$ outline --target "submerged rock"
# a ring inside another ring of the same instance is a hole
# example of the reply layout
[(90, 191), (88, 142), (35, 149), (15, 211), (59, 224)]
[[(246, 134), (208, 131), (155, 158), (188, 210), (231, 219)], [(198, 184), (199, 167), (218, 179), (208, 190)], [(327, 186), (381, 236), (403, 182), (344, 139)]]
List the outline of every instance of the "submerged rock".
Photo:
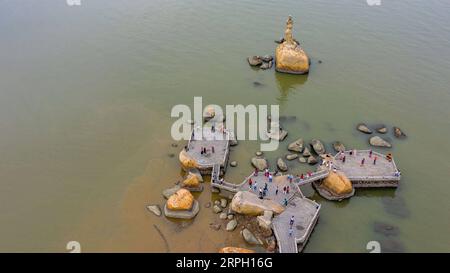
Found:
[(148, 205), (147, 208), (149, 211), (153, 213), (157, 216), (161, 216), (162, 212), (159, 206), (160, 205)]
[(304, 140), (301, 138), (300, 138), (295, 141), (291, 143), (288, 145), (288, 149), (289, 151), (300, 152), (300, 153), (303, 152), (304, 148)]
[(389, 143), (389, 142), (378, 136), (374, 136), (369, 139), (370, 146), (371, 145), (377, 147), (387, 147), (389, 148), (393, 146)]
[(246, 242), (250, 244), (257, 245), (261, 245), (263, 244), (261, 240), (255, 237), (255, 235), (247, 229), (245, 228), (246, 229), (242, 230), (241, 234)]
[(385, 223), (376, 221), (374, 224), (374, 231), (378, 233), (382, 234), (386, 236), (396, 236), (399, 234), (399, 230), (398, 227), (393, 226)]
[(219, 223), (210, 223), (209, 227), (212, 229), (217, 231), (220, 230), (221, 226), (221, 224)]
[(304, 157), (299, 157), (299, 162), (302, 163), (306, 163), (307, 161), (308, 160)]
[(277, 166), (280, 170), (281, 171), (285, 172), (286, 170), (287, 172), (288, 168), (286, 164), (283, 160), (282, 158), (278, 158), (277, 162)]
[(317, 139), (313, 139), (310, 144), (314, 151), (319, 155), (325, 154), (326, 152), (326, 150), (322, 142), (321, 141)]
[(398, 127), (393, 127), (394, 131), (394, 133), (395, 137), (400, 138), (405, 138), (406, 136), (406, 134)]
[(286, 23), (286, 27), (284, 39), (282, 43), (277, 46), (276, 51), (276, 71), (281, 72), (295, 74), (304, 74), (309, 72), (310, 59), (305, 52), (300, 46), (294, 39), (292, 35), (293, 21), (290, 15)]
[(396, 216), (400, 218), (406, 218), (410, 216), (410, 211), (407, 206), (406, 203), (403, 198), (397, 196), (394, 198), (383, 198), (382, 200), (383, 206), (386, 212), (392, 215)]
[(373, 133), (371, 129), (365, 124), (363, 123), (361, 123), (357, 125), (357, 130), (366, 134), (371, 134)]
[(274, 212), (278, 214), (284, 211), (284, 207), (278, 203), (272, 200), (266, 199), (259, 199), (259, 197), (253, 193), (246, 191), (241, 191), (236, 193), (231, 202), (231, 206), (232, 210), (238, 213), (248, 215), (260, 215), (264, 213), (264, 211), (269, 210)]
[(237, 167), (238, 164), (237, 161), (231, 161), (230, 164), (231, 167)]
[(260, 171), (261, 171), (265, 170), (268, 166), (268, 163), (266, 159), (265, 158), (255, 157), (251, 159), (251, 161), (252, 165)]

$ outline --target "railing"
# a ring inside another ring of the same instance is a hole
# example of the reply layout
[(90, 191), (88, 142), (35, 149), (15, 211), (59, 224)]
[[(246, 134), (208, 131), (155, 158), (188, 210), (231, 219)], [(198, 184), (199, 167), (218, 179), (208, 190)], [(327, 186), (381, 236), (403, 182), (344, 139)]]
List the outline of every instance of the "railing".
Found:
[(297, 178), (296, 181), (297, 182), (302, 185), (310, 183), (320, 179), (322, 179), (328, 176), (329, 172), (328, 170), (320, 170), (322, 171), (318, 171), (311, 174), (311, 176), (301, 179), (302, 178)]

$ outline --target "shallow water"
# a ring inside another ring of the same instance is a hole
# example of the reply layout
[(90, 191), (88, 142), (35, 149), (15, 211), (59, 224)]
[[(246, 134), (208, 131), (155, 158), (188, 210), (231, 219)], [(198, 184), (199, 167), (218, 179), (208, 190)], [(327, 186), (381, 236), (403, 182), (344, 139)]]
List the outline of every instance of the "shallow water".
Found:
[[(400, 188), (393, 190), (358, 190), (354, 198), (340, 203), (327, 202), (309, 190), (312, 197), (322, 204), (321, 216), (305, 252), (366, 252), (367, 241), (378, 240), (397, 251), (450, 251), (450, 220), (449, 147), (450, 61), (450, 4), (444, 1), (383, 1), (381, 6), (369, 6), (363, 1), (222, 1), (190, 0), (130, 1), (82, 0), (80, 7), (69, 7), (62, 1), (24, 1), (2, 0), (0, 4), (0, 179), (0, 251), (65, 251), (67, 241), (80, 241), (83, 251), (177, 251), (196, 252), (215, 251), (224, 245), (246, 246), (237, 232), (213, 231), (208, 225), (218, 217), (203, 207), (194, 221), (175, 221), (156, 217), (145, 210), (148, 203), (164, 203), (160, 192), (182, 178), (176, 155), (184, 143), (172, 148), (170, 108), (178, 103), (192, 105), (194, 96), (202, 96), (204, 103), (231, 104), (280, 104), (281, 115), (297, 117), (282, 124), (290, 132), (279, 151), (266, 154), (273, 166), (278, 156), (285, 154), (287, 144), (300, 136), (308, 140), (319, 138), (330, 146), (331, 141), (340, 140), (348, 147), (367, 149), (367, 137), (353, 129), (358, 122), (400, 126), (408, 135), (407, 140), (398, 140), (389, 134), (397, 164), (403, 175)], [(313, 59), (309, 76), (293, 76), (249, 69), (246, 56), (272, 54), (289, 13), (294, 17), (294, 35)], [(239, 161), (239, 168), (228, 168), (227, 180), (239, 182), (251, 171), (249, 160), (260, 144), (256, 142), (242, 142), (232, 150), (231, 159)], [(375, 221), (397, 226), (400, 234), (389, 238), (374, 231)], [(202, 206), (216, 197), (205, 191), (197, 196)], [(293, 173), (307, 170), (306, 166), (289, 162)]]

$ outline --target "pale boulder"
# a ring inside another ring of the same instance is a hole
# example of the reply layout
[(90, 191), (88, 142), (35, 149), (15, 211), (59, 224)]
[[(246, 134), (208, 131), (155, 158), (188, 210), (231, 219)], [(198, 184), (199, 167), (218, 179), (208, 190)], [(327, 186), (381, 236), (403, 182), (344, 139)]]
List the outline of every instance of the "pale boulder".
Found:
[(231, 209), (236, 212), (241, 214), (250, 215), (255, 215), (253, 216), (262, 215), (266, 211), (271, 211), (276, 214), (280, 214), (284, 211), (284, 207), (276, 202), (271, 200), (265, 199), (261, 199), (256, 195), (250, 192), (246, 191), (241, 191), (236, 193), (231, 202)]

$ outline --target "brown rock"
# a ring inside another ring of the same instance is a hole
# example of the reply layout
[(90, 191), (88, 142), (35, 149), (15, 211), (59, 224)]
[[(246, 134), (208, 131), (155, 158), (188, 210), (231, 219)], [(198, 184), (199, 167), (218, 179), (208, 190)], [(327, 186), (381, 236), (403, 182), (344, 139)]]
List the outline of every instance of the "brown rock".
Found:
[(219, 250), (219, 253), (255, 253), (255, 251), (243, 248), (233, 247), (224, 247)]
[(321, 185), (325, 188), (331, 193), (337, 196), (350, 194), (353, 190), (352, 184), (351, 182), (343, 173), (339, 172), (330, 172), (327, 178), (326, 177)]
[(193, 205), (194, 199), (193, 195), (187, 190), (185, 189), (180, 189), (167, 200), (167, 208), (170, 210), (189, 210), (191, 209)]
[(310, 62), (309, 58), (304, 51), (294, 39), (292, 35), (293, 20), (291, 16), (289, 16), (286, 25), (285, 35), (283, 43), (277, 46), (276, 51), (276, 71), (281, 72), (295, 74), (304, 74), (309, 72), (309, 68)]
[(197, 175), (190, 173), (182, 183), (183, 186), (186, 187), (191, 188), (195, 188), (200, 186), (200, 182)]

